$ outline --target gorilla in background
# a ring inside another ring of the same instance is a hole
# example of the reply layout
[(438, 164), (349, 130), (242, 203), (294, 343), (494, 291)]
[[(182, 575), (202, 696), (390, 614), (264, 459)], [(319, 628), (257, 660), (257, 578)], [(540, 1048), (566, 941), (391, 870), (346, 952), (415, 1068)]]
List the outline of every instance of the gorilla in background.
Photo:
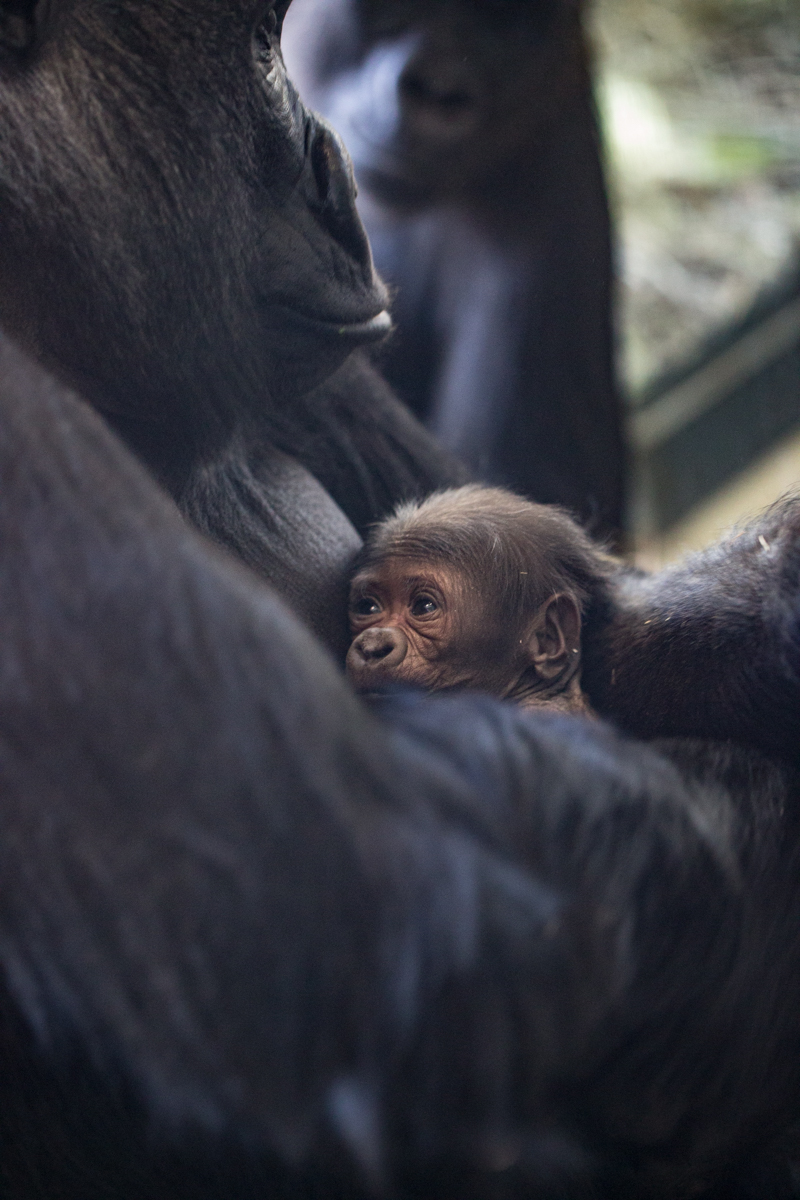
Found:
[(625, 465), (623, 414), (614, 376), (611, 307), (611, 237), (581, 0), (295, 0), (283, 37), (287, 66), (305, 99), (327, 116), (346, 141), (361, 190), (359, 202), (379, 269), (396, 291), (393, 308), (399, 331), (381, 360), (388, 377), (414, 412), (425, 420), (443, 443), (485, 478), (506, 484), (537, 500), (565, 504), (598, 531), (619, 534), (623, 521)]
[(734, 733), (740, 747), (686, 741), (653, 749), (568, 718), (535, 718), (488, 700), (394, 700), (377, 716), (367, 713), (320, 647), (264, 582), (192, 531), (179, 510), (269, 578), (290, 608), (323, 629), (361, 524), (404, 491), (444, 483), (451, 468), (362, 365), (341, 358), (385, 329), (384, 298), (353, 210), (351, 182), (331, 133), (305, 113), (285, 79), (278, 44), (284, 5), (230, 0), (0, 0), (0, 316), (28, 354), (0, 345), (0, 1189), (12, 1200), (245, 1200), (269, 1194), (619, 1196), (783, 1196), (790, 1186), (784, 1139), (800, 1113), (796, 886), (800, 516), (794, 503), (706, 559), (653, 581), (622, 576), (587, 638), (587, 690), (594, 705), (647, 736)]

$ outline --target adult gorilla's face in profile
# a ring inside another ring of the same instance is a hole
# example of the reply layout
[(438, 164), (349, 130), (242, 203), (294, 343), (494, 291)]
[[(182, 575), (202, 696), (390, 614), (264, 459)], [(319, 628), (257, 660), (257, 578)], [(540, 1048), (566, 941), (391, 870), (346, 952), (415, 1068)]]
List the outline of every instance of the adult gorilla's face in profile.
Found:
[(285, 75), (278, 38), (288, 0), (144, 0), (134, 5), (91, 0), (0, 0), (0, 325), (104, 413), (136, 442), (136, 428), (152, 424), (202, 445), (230, 427), (237, 413), (309, 387), (336, 367), (356, 344), (382, 335), (388, 325), (385, 291), (374, 274), (369, 248), (353, 206), (353, 181), (334, 134), (305, 110)]

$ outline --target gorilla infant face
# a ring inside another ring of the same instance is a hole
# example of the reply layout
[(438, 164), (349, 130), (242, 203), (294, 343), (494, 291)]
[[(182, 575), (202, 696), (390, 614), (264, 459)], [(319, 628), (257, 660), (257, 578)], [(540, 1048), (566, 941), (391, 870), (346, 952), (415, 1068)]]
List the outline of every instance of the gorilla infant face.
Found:
[(587, 713), (588, 707), (580, 686), (582, 612), (590, 600), (604, 604), (611, 561), (562, 510), (529, 502), (503, 489), (469, 485), (400, 504), (393, 514), (371, 528), (354, 568), (349, 607), (352, 642), (347, 659), (348, 675), (361, 692), (398, 682), (431, 690), (472, 688), (528, 706), (554, 705), (566, 711)]
[(353, 642), (347, 657), (347, 673), (359, 691), (370, 691), (396, 682), (432, 690), (469, 689), (504, 694), (527, 664), (516, 652), (515, 630), (509, 633), (506, 622), (497, 620), (499, 614), (486, 611), (490, 607), (462, 571), (419, 560), (393, 557), (356, 575), (351, 585), (349, 616)]

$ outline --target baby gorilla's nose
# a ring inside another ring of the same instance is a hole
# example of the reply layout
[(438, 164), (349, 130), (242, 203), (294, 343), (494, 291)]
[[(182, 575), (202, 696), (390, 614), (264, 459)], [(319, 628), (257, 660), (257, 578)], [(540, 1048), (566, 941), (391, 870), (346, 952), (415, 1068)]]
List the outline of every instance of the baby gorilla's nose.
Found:
[(355, 638), (348, 653), (346, 665), (349, 674), (357, 681), (367, 673), (373, 672), (383, 674), (390, 671), (401, 663), (405, 657), (408, 649), (408, 642), (402, 631), (396, 628), (372, 628), (364, 631)]

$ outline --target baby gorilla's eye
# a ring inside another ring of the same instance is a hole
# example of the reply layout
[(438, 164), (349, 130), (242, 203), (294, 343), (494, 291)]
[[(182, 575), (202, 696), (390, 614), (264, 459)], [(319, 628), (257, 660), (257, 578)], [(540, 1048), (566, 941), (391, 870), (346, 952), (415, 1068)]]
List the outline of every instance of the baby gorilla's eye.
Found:
[(412, 616), (418, 617), (431, 616), (439, 610), (439, 606), (436, 600), (432, 596), (425, 594), (419, 594), (414, 600), (411, 609)]
[(363, 616), (368, 616), (377, 614), (381, 612), (381, 607), (377, 600), (372, 597), (366, 596), (362, 596), (351, 605), (351, 611), (354, 615)]

